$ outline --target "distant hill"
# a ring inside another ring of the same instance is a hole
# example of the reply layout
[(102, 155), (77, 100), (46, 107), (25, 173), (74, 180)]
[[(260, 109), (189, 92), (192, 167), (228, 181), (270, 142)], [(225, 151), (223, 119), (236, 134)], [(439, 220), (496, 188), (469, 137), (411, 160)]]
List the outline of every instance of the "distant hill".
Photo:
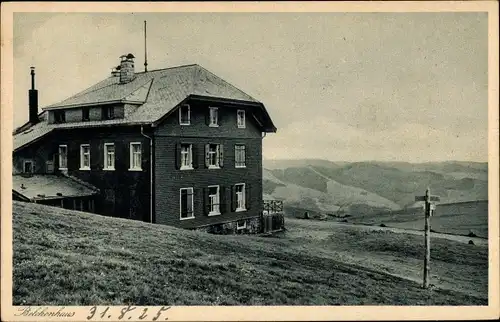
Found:
[(347, 162), (333, 162), (328, 160), (316, 159), (297, 159), (289, 160), (285, 159), (281, 160), (266, 160), (266, 158), (263, 162), (265, 170), (266, 169), (272, 170), (277, 169), (282, 169), (302, 167), (313, 166), (321, 166), (330, 168), (334, 168), (341, 167), (349, 163)]
[(427, 187), (431, 188), (431, 193), (441, 197), (441, 203), (450, 203), (488, 199), (487, 163), (450, 161), (415, 164), (402, 162), (333, 162), (325, 160), (303, 160), (278, 160), (272, 161), (264, 160), (264, 174), (263, 181), (265, 193), (272, 197), (285, 200), (289, 206), (320, 212), (337, 212), (340, 208), (348, 213), (358, 212), (363, 208), (363, 215), (378, 212), (383, 209), (394, 210), (412, 206), (414, 202), (415, 195), (422, 195)]

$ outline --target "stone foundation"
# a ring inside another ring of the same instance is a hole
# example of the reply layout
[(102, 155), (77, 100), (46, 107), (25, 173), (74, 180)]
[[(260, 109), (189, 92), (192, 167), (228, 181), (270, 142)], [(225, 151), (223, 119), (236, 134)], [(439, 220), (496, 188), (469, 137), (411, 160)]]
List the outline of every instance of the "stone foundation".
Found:
[[(197, 231), (202, 231), (214, 234), (222, 234), (226, 235), (233, 234), (255, 234), (260, 233), (261, 229), (260, 217), (255, 217), (253, 218), (249, 218), (236, 221), (217, 224), (196, 228)], [(240, 228), (237, 227), (240, 222)], [(241, 228), (243, 224), (244, 228)]]

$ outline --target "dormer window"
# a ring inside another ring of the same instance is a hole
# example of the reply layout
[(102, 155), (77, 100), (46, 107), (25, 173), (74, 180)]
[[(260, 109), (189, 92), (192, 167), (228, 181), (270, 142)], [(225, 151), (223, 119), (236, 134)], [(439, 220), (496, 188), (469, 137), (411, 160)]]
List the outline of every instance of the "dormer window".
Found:
[(244, 128), (246, 127), (245, 120), (245, 110), (237, 110), (237, 124), (238, 128)]
[(216, 107), (210, 107), (209, 112), (209, 126), (212, 127), (217, 127), (219, 126), (218, 121), (218, 108)]
[(179, 109), (179, 124), (182, 125), (190, 125), (190, 106), (186, 104), (187, 105), (182, 105)]
[(89, 112), (89, 108), (87, 107), (83, 107), (82, 110), (82, 121), (89, 121), (90, 119)]
[(58, 110), (53, 112), (54, 114), (54, 122), (57, 123), (65, 123), (65, 111), (63, 110)]
[(106, 106), (102, 108), (102, 119), (107, 120), (114, 119), (114, 106)]

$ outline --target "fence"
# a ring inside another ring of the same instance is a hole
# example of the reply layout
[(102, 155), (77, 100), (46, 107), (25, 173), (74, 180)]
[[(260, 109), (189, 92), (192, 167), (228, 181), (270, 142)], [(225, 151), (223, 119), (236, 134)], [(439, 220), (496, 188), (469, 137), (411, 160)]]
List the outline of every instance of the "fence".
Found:
[(283, 213), (283, 201), (281, 200), (263, 200), (263, 213), (266, 214)]
[(263, 233), (267, 233), (279, 231), (284, 230), (284, 224), (283, 201), (279, 200), (264, 200), (263, 203), (264, 203), (263, 212), (261, 216), (261, 229)]

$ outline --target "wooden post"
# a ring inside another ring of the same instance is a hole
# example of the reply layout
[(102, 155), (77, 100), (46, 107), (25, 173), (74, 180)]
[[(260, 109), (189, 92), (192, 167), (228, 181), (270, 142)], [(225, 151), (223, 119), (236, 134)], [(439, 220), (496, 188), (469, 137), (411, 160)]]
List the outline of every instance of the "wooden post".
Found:
[(423, 284), (423, 288), (427, 289), (429, 287), (430, 261), (430, 216), (431, 212), (430, 195), (430, 190), (431, 189), (427, 188), (425, 198), (425, 250), (424, 269)]
[(440, 201), (440, 198), (437, 196), (432, 196), (429, 189), (427, 187), (425, 196), (416, 196), (415, 201), (425, 201), (425, 218), (424, 233), (425, 255), (424, 259), (423, 282), (423, 288), (428, 288), (430, 281), (430, 225), (431, 227), (430, 220), (431, 215), (432, 217), (432, 212), (434, 207), (431, 203), (431, 201)]

